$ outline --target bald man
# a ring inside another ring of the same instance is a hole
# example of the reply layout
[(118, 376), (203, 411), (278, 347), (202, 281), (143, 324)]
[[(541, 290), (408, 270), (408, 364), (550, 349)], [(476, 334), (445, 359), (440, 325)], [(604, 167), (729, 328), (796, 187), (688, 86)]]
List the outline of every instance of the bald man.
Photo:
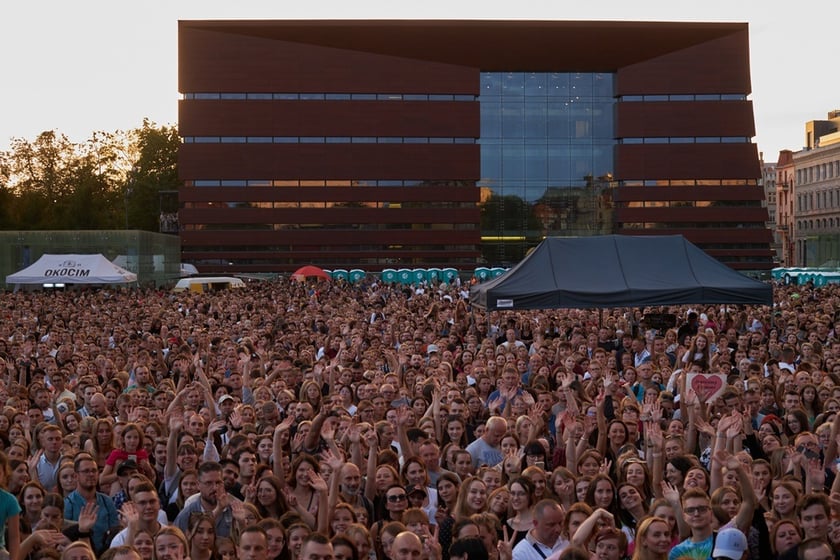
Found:
[(420, 539), (415, 533), (404, 531), (397, 535), (391, 546), (391, 552), (392, 560), (419, 560), (422, 554), (422, 543)]
[(507, 430), (507, 422), (504, 418), (497, 416), (493, 416), (487, 420), (484, 433), (481, 437), (477, 439), (467, 446), (466, 450), (472, 458), (473, 467), (477, 470), (482, 465), (494, 466), (502, 462), (504, 458), (500, 445), (501, 441)]
[(106, 399), (102, 393), (95, 393), (90, 400), (90, 415), (98, 419), (104, 418), (109, 416)]

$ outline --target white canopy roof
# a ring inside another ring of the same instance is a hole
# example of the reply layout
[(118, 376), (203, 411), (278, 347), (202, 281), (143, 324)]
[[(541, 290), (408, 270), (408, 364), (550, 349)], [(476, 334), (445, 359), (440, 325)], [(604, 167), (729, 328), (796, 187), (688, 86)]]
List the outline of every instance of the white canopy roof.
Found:
[(24, 269), (6, 277), (6, 284), (33, 284), (56, 283), (89, 284), (100, 284), (129, 283), (137, 281), (137, 275), (114, 264), (101, 254), (44, 254), (35, 263)]

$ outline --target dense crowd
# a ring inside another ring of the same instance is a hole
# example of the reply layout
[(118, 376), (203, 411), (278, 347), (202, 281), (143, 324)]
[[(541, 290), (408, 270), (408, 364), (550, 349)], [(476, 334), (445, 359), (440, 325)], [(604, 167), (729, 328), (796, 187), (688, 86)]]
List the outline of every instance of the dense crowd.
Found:
[(788, 559), (827, 560), (840, 557), (840, 479), (837, 475), (840, 429), (840, 288), (776, 286), (774, 307), (723, 305), (606, 310), (483, 311), (470, 307), (466, 285), (407, 286), (276, 281), (210, 294), (114, 289), (0, 294), (0, 447), (0, 557), (73, 560), (417, 560), (623, 560)]

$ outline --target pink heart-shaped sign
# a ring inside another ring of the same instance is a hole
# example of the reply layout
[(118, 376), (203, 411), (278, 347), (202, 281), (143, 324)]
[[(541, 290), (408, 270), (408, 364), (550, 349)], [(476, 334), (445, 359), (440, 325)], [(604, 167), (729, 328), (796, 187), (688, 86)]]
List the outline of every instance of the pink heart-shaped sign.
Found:
[(702, 397), (706, 401), (723, 387), (723, 381), (720, 376), (714, 375), (695, 374), (695, 375), (691, 381), (691, 387), (697, 395)]

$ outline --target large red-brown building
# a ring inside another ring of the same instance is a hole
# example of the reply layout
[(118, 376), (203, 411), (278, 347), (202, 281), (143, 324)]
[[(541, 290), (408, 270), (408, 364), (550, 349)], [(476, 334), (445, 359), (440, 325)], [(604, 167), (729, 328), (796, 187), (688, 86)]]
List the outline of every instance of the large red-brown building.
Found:
[(210, 271), (287, 271), (309, 262), (329, 268), (362, 268), (503, 265), (515, 262), (546, 235), (643, 234), (681, 234), (735, 269), (760, 270), (772, 267), (771, 233), (767, 228), (752, 108), (747, 25), (738, 23), (552, 22), (544, 21), (182, 21), (179, 25), (180, 155), (180, 219), (183, 259)]

